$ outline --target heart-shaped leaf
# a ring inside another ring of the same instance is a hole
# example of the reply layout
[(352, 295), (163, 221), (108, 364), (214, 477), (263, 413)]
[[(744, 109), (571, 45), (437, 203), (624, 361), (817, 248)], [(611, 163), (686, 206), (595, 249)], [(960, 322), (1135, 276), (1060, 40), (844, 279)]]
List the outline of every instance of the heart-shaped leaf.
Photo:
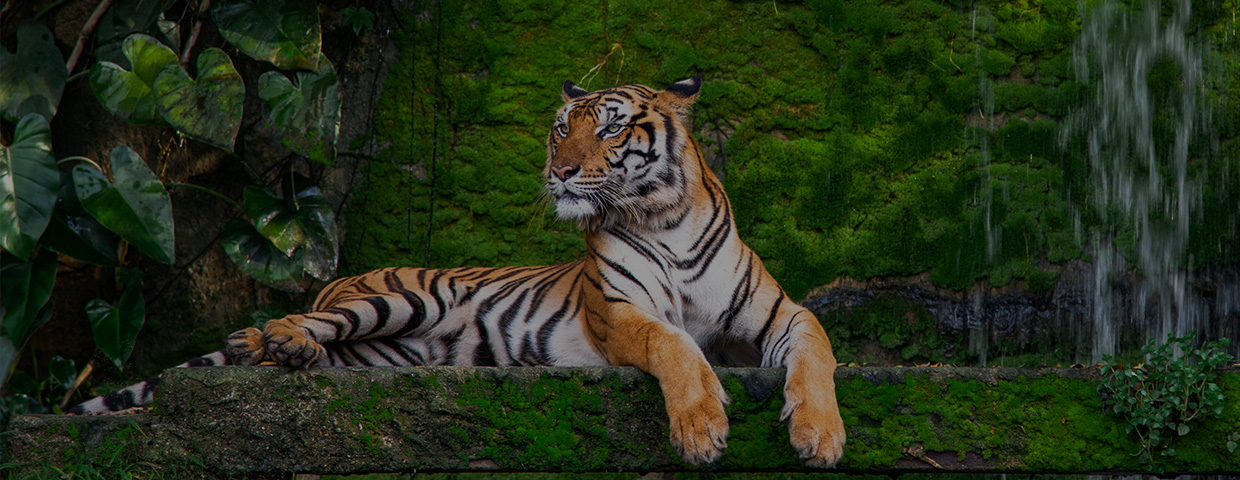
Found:
[(253, 225), (246, 221), (235, 219), (226, 224), (221, 239), (222, 245), (229, 258), (246, 274), (269, 286), (291, 292), (302, 292), (297, 280), (301, 278), (302, 262), (298, 255), (288, 256), (257, 231)]
[(43, 324), (50, 316), (50, 308), (43, 309), (51, 295), (55, 280), (57, 261), (56, 255), (46, 251), (39, 253), (31, 262), (24, 262), (5, 254), (0, 254), (0, 278), (4, 279), (0, 284), (0, 306), (3, 310), (3, 335), (12, 340), (19, 349), (26, 341), (31, 333)]
[(209, 48), (199, 55), (197, 61), (198, 79), (194, 80), (183, 70), (176, 66), (166, 66), (155, 79), (154, 90), (157, 110), (166, 122), (186, 135), (224, 149), (231, 151), (241, 122), (245, 92), (243, 81), (225, 52), (217, 48)]
[(117, 367), (121, 368), (132, 352), (136, 338), (145, 321), (145, 307), (140, 285), (132, 285), (124, 289), (116, 307), (100, 299), (91, 300), (86, 307), (87, 317), (91, 324), (96, 345)]
[(244, 194), (245, 204), (259, 232), (287, 255), (291, 255), (296, 251), (300, 253), (305, 271), (322, 280), (327, 280), (335, 276), (338, 245), (334, 213), (329, 202), (321, 194), (318, 187), (302, 176), (288, 176), (283, 183), (284, 199), (278, 198), (265, 188), (247, 187)]
[(322, 57), (318, 72), (297, 72), (295, 83), (279, 72), (267, 72), (260, 76), (257, 84), (259, 96), (268, 102), (269, 108), (268, 123), (281, 134), (283, 144), (292, 150), (320, 163), (334, 164), (335, 146), (340, 120), (341, 97), (338, 86), (338, 78), (330, 61)]
[[(122, 42), (133, 33), (163, 31), (164, 28), (152, 29), (151, 27), (161, 20), (164, 11), (171, 7), (175, 0), (117, 0), (111, 5), (98, 24), (96, 31), (96, 47), (94, 53), (97, 59), (123, 65), (125, 60), (122, 56), (121, 48)], [(178, 45), (180, 42), (172, 41), (169, 45)]]
[(17, 126), (12, 145), (7, 147), (0, 146), (0, 246), (23, 260), (27, 258), (39, 238), (47, 227), (54, 206), (59, 179), (56, 163), (51, 152), (50, 132), (47, 120), (41, 115), (32, 113), (25, 116)]
[(73, 359), (66, 359), (59, 355), (55, 355), (49, 360), (48, 367), (49, 376), (55, 382), (57, 387), (67, 389), (71, 387), (76, 377), (76, 369)]
[(153, 88), (157, 77), (163, 69), (177, 64), (178, 59), (175, 53), (152, 37), (141, 34), (134, 34), (125, 39), (123, 43), (124, 54), (132, 68), (132, 72), (113, 62), (100, 61), (91, 68), (89, 77), (91, 86), (97, 99), (108, 112), (136, 124), (165, 124), (156, 109)]
[(85, 211), (76, 195), (72, 175), (68, 173), (61, 173), (60, 188), (51, 220), (40, 241), (44, 247), (84, 262), (107, 266), (119, 266), (118, 249), (119, 240), (117, 236), (102, 225)]
[(46, 27), (33, 20), (26, 20), (18, 26), (16, 51), (12, 54), (5, 48), (0, 47), (0, 116), (16, 123), (30, 113), (37, 113), (50, 121), (61, 98), (67, 75), (64, 58), (54, 43), (53, 35)]
[(316, 70), (321, 44), (320, 28), (316, 2), (308, 2), (296, 0), (266, 0), (262, 1), (226, 0), (217, 3), (213, 9), (213, 16), (221, 34), (228, 42), (252, 58), (270, 62), (279, 68), (289, 70), (301, 69)]
[(113, 185), (99, 171), (81, 165), (72, 169), (76, 195), (86, 211), (103, 225), (140, 249), (150, 257), (162, 263), (172, 264), (174, 259), (174, 231), (170, 197), (160, 181), (139, 156), (128, 147), (122, 146), (112, 150), (111, 165), (116, 181)]

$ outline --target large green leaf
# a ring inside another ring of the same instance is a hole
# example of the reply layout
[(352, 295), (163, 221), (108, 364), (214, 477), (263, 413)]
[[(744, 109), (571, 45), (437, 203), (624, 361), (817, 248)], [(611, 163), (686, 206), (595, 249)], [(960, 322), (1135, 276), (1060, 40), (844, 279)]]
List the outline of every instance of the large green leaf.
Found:
[(7, 254), (0, 254), (0, 278), (4, 278), (0, 285), (0, 305), (4, 311), (3, 324), (3, 335), (11, 339), (18, 348), (25, 343), (29, 336), (50, 317), (50, 308), (43, 308), (50, 298), (55, 281), (57, 265), (57, 256), (44, 250), (30, 262), (21, 261)]
[(284, 198), (278, 198), (265, 188), (247, 187), (244, 193), (245, 204), (259, 232), (287, 255), (291, 255), (296, 251), (300, 253), (305, 271), (323, 281), (335, 277), (338, 246), (334, 213), (329, 202), (321, 195), (319, 188), (302, 176), (290, 176), (285, 179), (283, 186)]
[(64, 89), (67, 73), (63, 56), (54, 43), (53, 34), (45, 27), (34, 20), (26, 20), (18, 26), (16, 51), (12, 54), (5, 48), (0, 48), (0, 117), (16, 123), (29, 113), (37, 113), (50, 121), (54, 115)]
[(258, 1), (236, 0), (225, 0), (216, 3), (213, 9), (213, 16), (221, 34), (227, 41), (252, 58), (267, 61), (282, 69), (291, 70), (299, 69), (316, 70), (321, 44), (320, 28), (316, 2), (293, 0), (266, 0)]
[[(96, 47), (94, 53), (97, 59), (124, 65), (125, 59), (122, 55), (122, 42), (133, 33), (157, 31), (151, 27), (161, 20), (163, 14), (176, 0), (116, 0), (101, 19), (96, 29)], [(173, 46), (179, 42), (172, 42)]]
[(4, 387), (7, 383), (10, 374), (17, 360), (18, 352), (17, 348), (13, 341), (9, 337), (0, 335), (0, 388)]
[(253, 225), (243, 220), (235, 219), (226, 224), (221, 239), (222, 245), (229, 258), (246, 274), (269, 286), (291, 292), (302, 292), (297, 280), (301, 278), (302, 264), (299, 255), (287, 256), (269, 240), (257, 231)]
[(133, 34), (123, 41), (123, 51), (133, 70), (126, 70), (123, 66), (107, 61), (100, 61), (91, 68), (89, 77), (91, 86), (97, 99), (107, 111), (132, 123), (139, 124), (165, 124), (156, 109), (153, 88), (157, 77), (163, 69), (177, 64), (178, 59), (175, 53), (152, 37), (141, 34)]
[(317, 72), (297, 72), (295, 82), (291, 81), (282, 73), (273, 71), (259, 76), (258, 85), (258, 95), (269, 103), (268, 122), (281, 134), (282, 142), (293, 151), (305, 155), (318, 162), (329, 164), (334, 163), (335, 147), (340, 121), (341, 97), (338, 86), (338, 78), (330, 61), (322, 57)]
[(245, 92), (243, 81), (225, 52), (217, 48), (209, 48), (199, 55), (197, 61), (198, 79), (194, 80), (182, 69), (177, 66), (167, 66), (156, 77), (154, 89), (157, 110), (167, 123), (188, 136), (231, 151), (241, 122)]
[(60, 188), (52, 218), (40, 241), (44, 247), (87, 263), (109, 266), (119, 266), (118, 249), (119, 244), (118, 237), (102, 225), (85, 211), (76, 195), (72, 175), (66, 172), (61, 174)]
[(49, 359), (48, 368), (49, 377), (55, 382), (55, 386), (63, 389), (67, 389), (71, 387), (76, 377), (76, 371), (75, 362), (71, 359), (67, 359), (57, 354)]
[(23, 259), (28, 257), (35, 244), (48, 225), (55, 202), (58, 183), (58, 172), (51, 150), (50, 132), (47, 121), (39, 114), (32, 113), (25, 116), (17, 126), (12, 145), (7, 147), (0, 146), (0, 247)]
[(122, 293), (117, 306), (113, 306), (100, 299), (91, 300), (86, 307), (87, 317), (91, 324), (96, 345), (117, 367), (121, 368), (132, 352), (136, 338), (145, 321), (145, 307), (140, 284), (128, 286)]
[(116, 233), (123, 239), (136, 246), (153, 259), (166, 264), (172, 264), (174, 259), (174, 230), (170, 197), (162, 184), (136, 152), (123, 145), (113, 150), (111, 156), (111, 165), (116, 181), (114, 185), (95, 169), (79, 165), (72, 170), (76, 195), (86, 211), (104, 226)]

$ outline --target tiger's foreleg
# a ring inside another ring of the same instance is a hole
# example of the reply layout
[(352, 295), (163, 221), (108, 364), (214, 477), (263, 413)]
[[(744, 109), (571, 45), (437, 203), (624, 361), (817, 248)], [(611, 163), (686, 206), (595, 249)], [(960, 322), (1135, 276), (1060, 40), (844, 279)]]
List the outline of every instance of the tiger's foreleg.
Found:
[(587, 301), (589, 307), (586, 316), (588, 334), (595, 345), (613, 365), (633, 365), (653, 375), (659, 380), (670, 422), (670, 441), (686, 462), (704, 465), (718, 458), (726, 446), (728, 422), (724, 407), (729, 399), (702, 352), (687, 332), (652, 317), (631, 304), (620, 300), (599, 298), (597, 302)]
[(802, 458), (813, 467), (833, 467), (842, 457), (846, 436), (835, 393), (834, 374), (836, 366), (829, 339), (814, 315), (806, 309), (789, 300), (781, 292), (771, 309), (770, 317), (754, 342), (762, 349), (762, 367), (786, 367), (785, 402), (780, 419), (787, 420), (792, 444)]

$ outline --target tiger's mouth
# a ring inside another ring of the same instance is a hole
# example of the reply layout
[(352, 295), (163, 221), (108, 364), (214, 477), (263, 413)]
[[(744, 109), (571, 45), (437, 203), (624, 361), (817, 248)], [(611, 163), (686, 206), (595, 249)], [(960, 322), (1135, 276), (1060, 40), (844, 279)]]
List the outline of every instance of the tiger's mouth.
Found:
[(595, 202), (584, 196), (577, 194), (566, 189), (556, 195), (556, 213), (562, 220), (571, 221), (578, 221), (588, 219), (598, 215), (599, 209)]

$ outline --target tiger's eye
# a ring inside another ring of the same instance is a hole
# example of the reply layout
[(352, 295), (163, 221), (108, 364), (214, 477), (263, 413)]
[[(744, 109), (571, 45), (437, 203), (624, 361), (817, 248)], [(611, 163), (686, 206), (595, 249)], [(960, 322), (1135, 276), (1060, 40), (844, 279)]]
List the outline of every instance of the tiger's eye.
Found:
[(562, 124), (558, 124), (555, 126), (555, 130), (558, 135), (562, 137), (566, 137), (568, 132), (567, 129), (566, 125)]
[(609, 133), (616, 133), (622, 130), (623, 126), (618, 124), (611, 124), (605, 129)]

